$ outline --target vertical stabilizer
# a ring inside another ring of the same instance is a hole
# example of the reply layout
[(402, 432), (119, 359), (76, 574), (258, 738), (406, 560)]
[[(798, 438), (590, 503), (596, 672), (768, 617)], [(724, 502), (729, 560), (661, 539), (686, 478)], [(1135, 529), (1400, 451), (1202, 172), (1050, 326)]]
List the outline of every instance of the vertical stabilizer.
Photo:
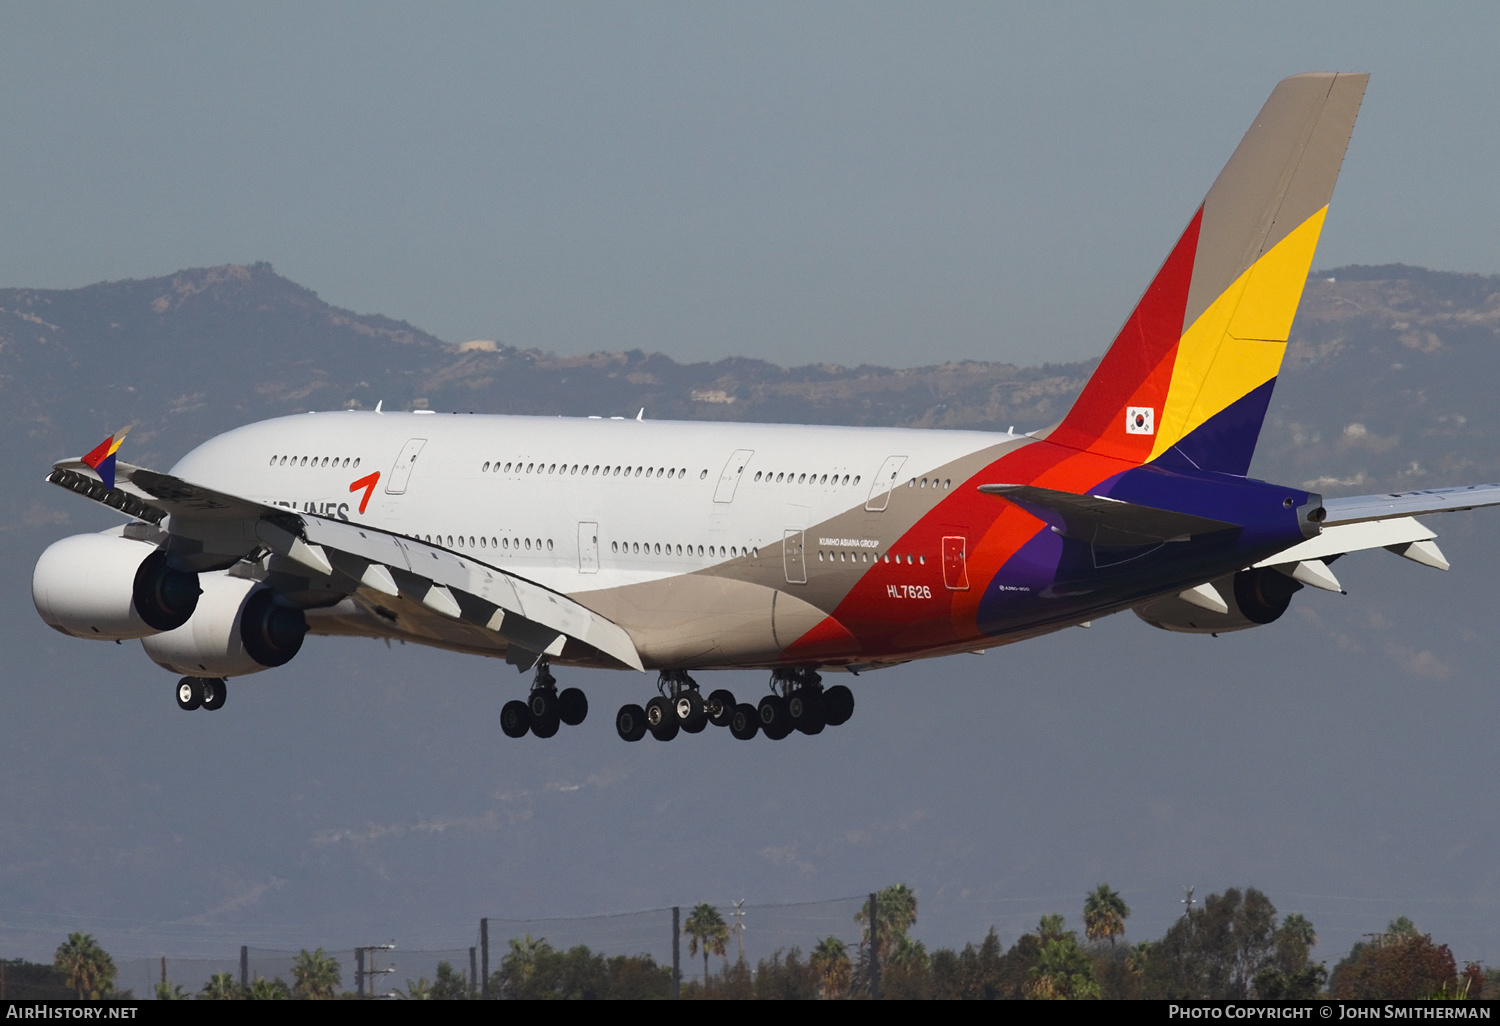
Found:
[(1248, 469), (1368, 77), (1364, 74), (1319, 73), (1295, 76), (1279, 82), (1065, 419), (1048, 437), (1051, 441), (1140, 463), (1153, 461), (1241, 475)]

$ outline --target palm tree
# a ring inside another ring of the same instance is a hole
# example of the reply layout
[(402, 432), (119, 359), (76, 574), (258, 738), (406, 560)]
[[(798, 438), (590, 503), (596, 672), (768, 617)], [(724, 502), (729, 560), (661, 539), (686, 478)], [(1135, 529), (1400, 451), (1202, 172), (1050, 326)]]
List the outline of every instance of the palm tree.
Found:
[(242, 990), (230, 972), (221, 972), (213, 975), (197, 995), (198, 1000), (238, 1000), (243, 997)]
[(1096, 998), (1100, 996), (1101, 989), (1094, 977), (1092, 960), (1077, 945), (1072, 934), (1046, 940), (1041, 947), (1036, 964), (1029, 970), (1030, 980), (1024, 989), (1026, 996), (1033, 999), (1052, 1000)]
[(1317, 936), (1312, 923), (1300, 913), (1293, 912), (1287, 915), (1283, 921), (1282, 928), (1298, 940), (1309, 949), (1315, 946), (1317, 942)]
[(809, 964), (818, 975), (821, 998), (827, 1000), (846, 996), (851, 982), (852, 968), (845, 943), (837, 937), (829, 936), (815, 946), (809, 958)]
[(251, 1000), (285, 1000), (291, 998), (290, 989), (283, 979), (279, 978), (269, 981), (258, 975), (246, 991), (247, 998)]
[(424, 976), (414, 982), (408, 979), (405, 993), (397, 992), (398, 996), (407, 1000), (431, 1000), (433, 996), (430, 983)]
[(1085, 936), (1093, 942), (1108, 938), (1113, 947), (1116, 937), (1124, 933), (1124, 920), (1130, 915), (1130, 910), (1118, 893), (1110, 888), (1107, 883), (1102, 883), (1087, 896), (1084, 905)]
[(163, 981), (155, 984), (155, 996), (157, 1000), (186, 1000), (189, 996), (182, 985), (174, 985)]
[(91, 935), (74, 932), (55, 952), (54, 967), (64, 975), (67, 985), (75, 989), (80, 1000), (87, 998), (97, 1000), (110, 993), (117, 970), (112, 959), (97, 943)]
[(694, 957), (701, 946), (704, 963), (704, 981), (706, 986), (708, 979), (708, 960), (710, 953), (725, 957), (729, 933), (727, 925), (716, 908), (706, 903), (701, 903), (693, 909), (683, 924), (683, 929), (689, 938), (689, 956)]
[(1062, 915), (1054, 914), (1041, 916), (1037, 930), (1037, 936), (1044, 942), (1065, 937), (1065, 919)]
[[(877, 893), (878, 913), (877, 935), (878, 950), (888, 950), (893, 940), (904, 936), (909, 928), (917, 921), (917, 896), (902, 882), (883, 889)], [(866, 924), (865, 937), (869, 937), (869, 904), (867, 901), (855, 918), (857, 922)]]
[(534, 975), (538, 958), (550, 952), (551, 948), (544, 937), (533, 941), (528, 932), (523, 939), (509, 939), (509, 951), (501, 960), (501, 969), (511, 996), (519, 996)]
[(310, 954), (306, 949), (302, 949), (291, 968), (294, 979), (293, 990), (299, 998), (318, 1000), (334, 999), (341, 980), (339, 963), (320, 948)]

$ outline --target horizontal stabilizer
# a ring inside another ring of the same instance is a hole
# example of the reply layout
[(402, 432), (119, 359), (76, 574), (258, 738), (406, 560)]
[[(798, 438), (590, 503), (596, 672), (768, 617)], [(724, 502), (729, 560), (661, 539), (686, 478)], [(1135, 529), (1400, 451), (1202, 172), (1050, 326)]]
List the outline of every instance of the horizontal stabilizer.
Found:
[(1103, 496), (1081, 495), (1027, 485), (1009, 484), (987, 484), (979, 487), (979, 492), (998, 496), (1012, 502), (1051, 525), (1057, 532), (1071, 538), (1103, 546), (1129, 546), (1180, 539), (1239, 528), (1237, 524), (1122, 501)]
[(1325, 527), (1343, 524), (1382, 520), (1393, 517), (1408, 517), (1444, 512), (1460, 511), (1500, 505), (1500, 484), (1478, 484), (1466, 486), (1328, 499), (1323, 502), (1327, 515), (1323, 523)]
[(1396, 517), (1385, 520), (1361, 521), (1323, 526), (1320, 534), (1280, 552), (1255, 565), (1282, 567), (1306, 560), (1322, 560), (1353, 552), (1383, 547), (1392, 548), (1419, 542), (1429, 542), (1436, 537), (1435, 533), (1411, 517)]

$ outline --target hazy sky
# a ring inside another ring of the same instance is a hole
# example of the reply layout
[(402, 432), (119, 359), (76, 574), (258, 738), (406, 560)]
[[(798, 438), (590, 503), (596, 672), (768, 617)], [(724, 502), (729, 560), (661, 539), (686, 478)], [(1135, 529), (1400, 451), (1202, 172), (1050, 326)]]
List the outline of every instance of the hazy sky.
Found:
[(12, 4), (0, 9), (1, 285), (63, 287), (218, 263), (264, 260), (338, 305), (404, 318), (453, 342), (480, 337), (565, 353), (640, 347), (690, 359), (744, 354), (784, 362), (915, 364), (969, 357), (1030, 362), (1098, 354), (1279, 77), (1313, 69), (1374, 73), (1317, 261), (1321, 266), (1396, 261), (1493, 274), (1500, 136), (1492, 115), (1500, 84), (1500, 9), (1493, 5), (1299, 4), (944, 5), (804, 4), (587, 5), (171, 4)]

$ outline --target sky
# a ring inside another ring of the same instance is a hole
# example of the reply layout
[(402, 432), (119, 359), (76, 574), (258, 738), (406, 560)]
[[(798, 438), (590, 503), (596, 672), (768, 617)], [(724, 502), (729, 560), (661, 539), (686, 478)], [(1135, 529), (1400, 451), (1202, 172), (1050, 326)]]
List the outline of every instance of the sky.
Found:
[[(1278, 79), (1305, 70), (1373, 73), (1317, 263), (1390, 263), (1495, 274), (1500, 134), (1494, 126), (1500, 8), (1452, 3), (1429, 11), (1397, 4), (701, 5), (61, 4), (0, 7), (0, 286), (59, 288), (257, 259), (341, 306), (405, 319), (454, 343), (479, 337), (564, 353), (641, 348), (677, 357), (913, 365), (961, 359), (1078, 360), (1101, 352)], [(681, 904), (826, 900), (905, 880), (923, 897), (919, 935), (931, 947), (976, 941), (994, 924), (1007, 945), (1049, 911), (1078, 920), (1083, 894), (1107, 880), (1131, 902), (1130, 938), (1158, 937), (1179, 913), (1183, 887), (1255, 886), (1316, 922), (1330, 965), (1360, 936), (1406, 914), (1464, 957), (1500, 959), (1493, 775), (1495, 548), (1477, 513), (1442, 521), (1449, 576), (1376, 553), (1339, 563), (1348, 596), (1313, 595), (1272, 629), (1213, 640), (1153, 632), (1128, 614), (989, 654), (910, 665), (865, 678), (853, 721), (819, 738), (737, 745), (721, 731), (670, 745), (619, 743), (612, 709), (648, 693), (640, 679), (572, 673), (595, 702), (589, 721), (549, 742), (500, 738), (494, 715), (520, 685), (510, 669), (426, 649), (318, 639), (290, 670), (237, 681), (225, 712), (184, 716), (138, 647), (78, 644), (41, 625), (24, 587), (0, 590), (5, 690), (0, 746), (0, 953), (45, 959), (69, 930), (91, 930), (121, 957), (380, 942), (467, 947), (479, 916), (564, 916)], [(115, 522), (46, 487), (28, 462), (23, 482), (59, 521), (0, 527), (0, 571), (23, 581), (42, 545)], [(764, 685), (758, 673), (718, 680), (749, 697)]]
[(637, 348), (691, 360), (747, 355), (782, 363), (918, 365), (967, 358), (1039, 362), (1083, 359), (1101, 352), (1277, 80), (1303, 70), (1366, 70), (1373, 75), (1319, 253), (1319, 266), (1399, 261), (1448, 270), (1495, 273), (1500, 137), (1493, 124), (1500, 9), (1488, 4), (708, 4), (9, 4), (0, 11), (0, 179), (7, 187), (0, 213), (0, 285), (57, 288), (260, 259), (339, 306), (403, 318), (456, 344), (477, 337), (565, 354)]

